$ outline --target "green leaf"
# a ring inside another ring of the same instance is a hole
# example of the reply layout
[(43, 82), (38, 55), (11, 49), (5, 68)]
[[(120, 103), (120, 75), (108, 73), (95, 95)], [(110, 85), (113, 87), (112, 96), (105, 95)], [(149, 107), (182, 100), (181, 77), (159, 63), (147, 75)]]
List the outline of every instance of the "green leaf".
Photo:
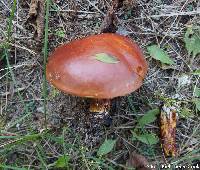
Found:
[(159, 109), (154, 109), (152, 110), (151, 110), (145, 113), (145, 115), (138, 120), (138, 125), (142, 127), (146, 125), (155, 121), (157, 117), (156, 116), (160, 113)]
[(134, 138), (135, 138), (143, 143), (148, 144), (146, 145), (150, 145), (157, 144), (159, 142), (159, 138), (153, 133), (138, 134), (136, 134), (136, 133), (132, 131), (132, 134)]
[(109, 140), (111, 139), (107, 140), (107, 138), (100, 147), (97, 153), (98, 156), (102, 156), (107, 154), (113, 150), (111, 149), (113, 149), (116, 142), (116, 140)]
[(194, 96), (196, 97), (200, 97), (200, 88), (196, 87), (194, 91)]
[(200, 76), (200, 70), (197, 70), (191, 73), (191, 74)]
[(196, 107), (197, 110), (200, 111), (200, 99), (196, 99), (195, 101)]
[(60, 156), (56, 162), (55, 165), (55, 167), (59, 168), (63, 168), (68, 167), (70, 158), (68, 155), (62, 155), (64, 156)]
[(65, 32), (62, 30), (57, 30), (55, 34), (59, 37), (64, 38), (65, 36)]
[(105, 53), (100, 53), (95, 55), (95, 59), (102, 62), (110, 64), (114, 64), (119, 63), (119, 61), (116, 57), (109, 55)]
[(191, 55), (192, 54), (194, 58), (197, 54), (199, 54), (200, 52), (200, 35), (199, 35), (195, 32), (194, 31), (192, 27), (188, 27), (188, 28), (185, 34), (184, 38), (185, 46), (187, 50), (189, 55)]
[(160, 48), (156, 45), (152, 45), (147, 47), (147, 51), (149, 52), (150, 56), (157, 60), (161, 61), (162, 63), (171, 65), (175, 63), (174, 62), (164, 50)]

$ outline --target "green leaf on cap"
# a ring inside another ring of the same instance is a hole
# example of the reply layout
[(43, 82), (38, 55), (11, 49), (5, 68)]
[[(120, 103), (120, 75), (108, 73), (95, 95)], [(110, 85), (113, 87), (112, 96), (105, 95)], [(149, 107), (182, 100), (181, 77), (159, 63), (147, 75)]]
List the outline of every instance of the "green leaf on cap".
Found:
[(110, 64), (114, 64), (119, 63), (119, 61), (116, 57), (109, 55), (105, 53), (99, 53), (95, 55), (95, 59), (102, 62)]

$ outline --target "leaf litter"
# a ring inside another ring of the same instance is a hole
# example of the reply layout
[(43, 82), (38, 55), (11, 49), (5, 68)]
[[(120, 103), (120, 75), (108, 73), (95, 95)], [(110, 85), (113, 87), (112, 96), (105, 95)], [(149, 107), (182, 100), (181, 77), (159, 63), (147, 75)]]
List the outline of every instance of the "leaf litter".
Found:
[(138, 170), (151, 170), (151, 168), (149, 168), (150, 164), (146, 158), (142, 155), (138, 154), (134, 152), (132, 152), (131, 154), (130, 152), (129, 158), (126, 163), (127, 168), (128, 167), (127, 169), (132, 168), (134, 168)]

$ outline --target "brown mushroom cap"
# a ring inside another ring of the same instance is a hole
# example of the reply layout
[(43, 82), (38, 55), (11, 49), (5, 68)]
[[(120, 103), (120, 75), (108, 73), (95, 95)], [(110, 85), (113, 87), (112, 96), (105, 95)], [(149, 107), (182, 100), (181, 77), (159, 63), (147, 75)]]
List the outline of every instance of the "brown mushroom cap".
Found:
[[(97, 98), (101, 99), (112, 98), (119, 96), (123, 96), (132, 92), (139, 88), (142, 84), (142, 82), (147, 72), (147, 64), (145, 59), (141, 51), (137, 45), (128, 38), (120, 35), (109, 33), (106, 33), (98, 35), (94, 35), (78, 40), (73, 41), (67, 44), (62, 45), (55, 50), (50, 57), (48, 61), (46, 70), (47, 78), (53, 85), (62, 91), (68, 93), (83, 97)], [(109, 63), (102, 61), (97, 60), (96, 56), (102, 53), (115, 58), (120, 62), (114, 63)]]

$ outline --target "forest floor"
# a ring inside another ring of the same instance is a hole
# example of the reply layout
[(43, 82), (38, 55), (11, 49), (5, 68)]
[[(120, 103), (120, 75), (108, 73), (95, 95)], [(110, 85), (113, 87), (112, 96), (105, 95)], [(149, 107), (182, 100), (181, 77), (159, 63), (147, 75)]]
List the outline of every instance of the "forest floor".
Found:
[[(28, 20), (30, 4), (30, 0), (24, 1), (18, 0), (15, 11), (13, 9), (13, 0), (0, 0), (0, 7), (0, 138), (0, 169), (57, 169), (61, 168), (68, 169), (127, 169), (128, 165), (135, 169), (137, 160), (133, 155), (141, 155), (149, 161), (148, 165), (153, 165), (155, 169), (162, 169), (162, 165), (169, 164), (171, 169), (175, 169), (175, 166), (185, 166), (189, 169), (200, 164), (200, 115), (200, 78), (198, 70), (200, 69), (200, 57), (199, 53), (200, 39), (200, 1), (196, 0), (149, 0), (125, 1), (116, 12), (117, 20), (116, 25), (117, 33), (122, 33), (139, 44), (143, 51), (149, 66), (148, 73), (141, 88), (130, 95), (113, 99), (111, 111), (111, 118), (105, 125), (105, 120), (97, 117), (88, 111), (88, 101), (83, 98), (76, 97), (62, 93), (47, 84), (47, 95), (45, 95), (44, 70), (45, 51), (50, 54), (54, 48), (64, 43), (91, 35), (100, 33), (102, 23), (106, 14), (112, 3), (112, 0), (79, 0), (75, 1), (55, 0), (51, 1), (48, 22), (48, 31), (48, 40), (44, 41), (43, 33), (41, 40), (37, 39), (35, 33), (36, 25)], [(175, 108), (177, 115), (176, 142), (177, 154), (173, 157), (166, 157), (161, 146), (161, 142), (156, 139), (160, 137), (159, 119), (150, 121), (143, 127), (138, 127), (138, 121), (146, 114), (153, 110), (162, 108), (163, 104), (167, 107)], [(171, 65), (166, 65), (155, 59), (149, 54), (147, 47), (155, 44), (164, 50), (175, 63)], [(197, 37), (197, 42), (186, 48), (185, 38), (189, 29), (190, 32), (189, 38)], [(148, 138), (150, 134), (156, 134), (150, 143), (140, 138)], [(145, 159), (138, 156), (139, 160), (145, 164)], [(48, 43), (48, 49), (44, 47), (44, 43)], [(14, 26), (9, 28), (9, 23)], [(14, 18), (10, 17), (14, 12)], [(101, 156), (98, 152), (104, 152)]]

